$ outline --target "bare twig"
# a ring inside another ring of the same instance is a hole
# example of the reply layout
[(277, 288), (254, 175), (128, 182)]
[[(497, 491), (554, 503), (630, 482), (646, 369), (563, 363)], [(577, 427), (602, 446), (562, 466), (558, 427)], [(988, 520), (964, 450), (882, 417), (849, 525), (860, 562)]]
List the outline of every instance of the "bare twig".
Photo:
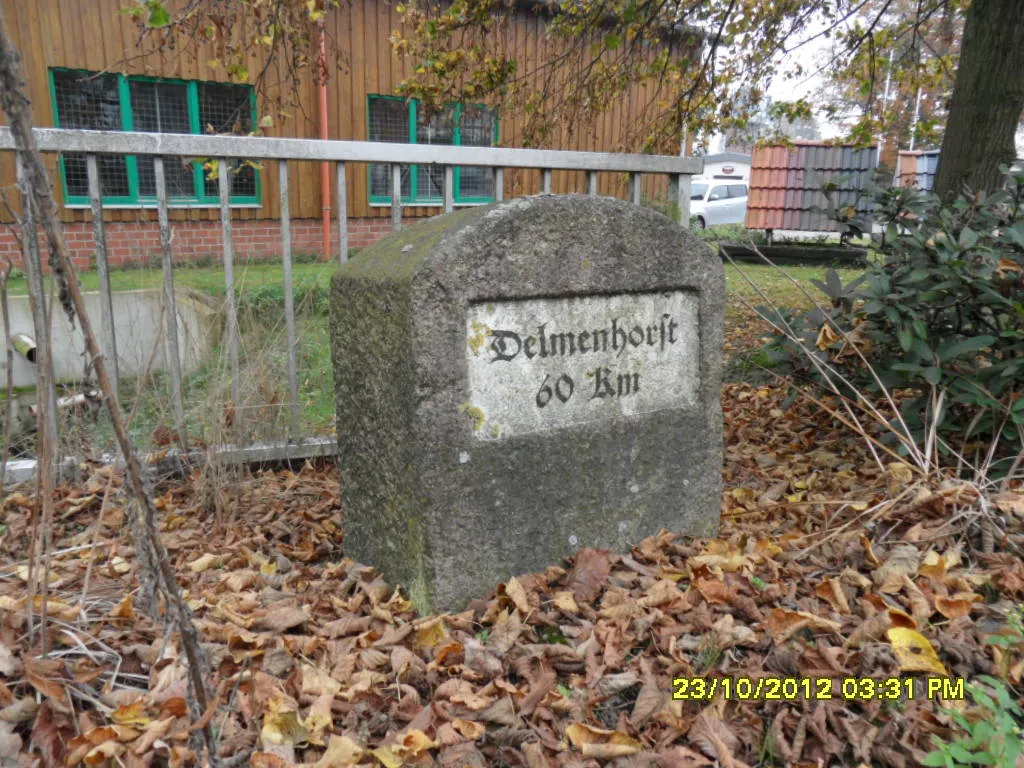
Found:
[[(190, 714), (197, 720), (208, 711), (210, 698), (206, 689), (206, 680), (209, 676), (208, 663), (199, 641), (198, 631), (192, 621), (191, 612), (184, 600), (171, 563), (158, 533), (156, 505), (117, 401), (112, 395), (114, 389), (106, 363), (90, 321), (77, 280), (67, 278), (75, 272), (65, 241), (48, 175), (32, 129), (30, 104), (18, 53), (8, 37), (4, 16), (0, 10), (0, 102), (9, 120), (11, 133), (23, 161), (23, 182), (47, 236), (54, 274), (61, 286), (61, 301), (66, 311), (80, 322), (88, 353), (94, 366), (118, 443), (125, 460), (128, 480), (135, 501), (133, 518), (137, 552), (141, 567), (153, 584), (154, 591), (145, 607), (156, 616), (155, 594), (157, 590), (167, 603), (167, 613), (179, 633), (188, 664)], [(201, 728), (209, 765), (219, 766), (216, 738), (207, 721)], [(46, 463), (41, 463), (40, 474), (45, 470)]]
[[(837, 370), (829, 364), (818, 359), (806, 346), (792, 327), (784, 321), (784, 327), (779, 325), (743, 299), (746, 306), (754, 311), (767, 324), (778, 333), (785, 336), (794, 342), (823, 378), (831, 391), (838, 399), (859, 434), (868, 436), (867, 430), (853, 411), (850, 400), (842, 394), (832, 377), (836, 378), (857, 393), (859, 399), (857, 405), (866, 411), (880, 423), (887, 424), (885, 419), (868, 399), (863, 397), (859, 391)], [(737, 267), (740, 274), (769, 305), (777, 309), (772, 301), (763, 290), (752, 281), (747, 274)], [(879, 444), (873, 438), (868, 444), (877, 465), (884, 470), (885, 466), (874, 447)], [(735, 262), (726, 254), (732, 264), (736, 266)]]
[(108, 479), (97, 517), (93, 524), (92, 541), (88, 547), (90, 548), (89, 557), (84, 577), (79, 609), (83, 622), (87, 619), (85, 608), (87, 598), (91, 580), (91, 576), (96, 556), (95, 550), (97, 545), (99, 534), (103, 524), (103, 518), (106, 510), (112, 484), (112, 474)]
[(0, 500), (2, 500), (6, 483), (6, 472), (13, 432), (14, 383), (13, 376), (13, 346), (10, 339), (11, 333), (11, 328), (8, 297), (8, 282), (13, 266), (9, 258), (5, 258), (4, 268), (0, 274), (0, 312), (2, 316), (5, 338), (6, 362), (6, 396), (3, 438), (4, 442), (0, 464)]
[[(821, 361), (808, 350), (803, 342), (790, 326), (783, 329), (759, 312), (760, 316), (775, 329), (789, 338), (797, 344), (826, 381), (829, 387), (846, 404), (849, 398), (844, 398), (832, 378), (838, 379), (856, 393), (858, 402), (875, 418), (898, 437), (915, 461), (920, 472), (927, 474), (931, 467), (928, 456), (924, 455), (914, 439), (889, 390), (882, 382), (875, 369), (867, 359), (854, 339), (838, 325), (802, 284), (775, 264), (755, 246), (751, 246), (765, 262), (776, 269), (804, 295), (821, 313), (828, 324), (838, 332), (861, 361), (879, 388), (903, 431), (893, 430), (888, 421), (870, 399), (866, 397), (833, 366)], [(753, 289), (770, 305), (775, 306), (771, 300), (726, 253), (728, 259)]]

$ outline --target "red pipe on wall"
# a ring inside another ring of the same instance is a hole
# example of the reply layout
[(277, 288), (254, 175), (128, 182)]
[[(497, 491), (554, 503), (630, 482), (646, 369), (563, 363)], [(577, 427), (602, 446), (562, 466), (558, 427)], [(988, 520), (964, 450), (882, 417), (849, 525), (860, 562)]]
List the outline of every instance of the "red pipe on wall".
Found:
[[(326, 48), (324, 22), (323, 17), (319, 22), (319, 68), (320, 72), (319, 95), (319, 112), (320, 138), (325, 141), (329, 139)], [(322, 161), (321, 166), (322, 229), (322, 259), (326, 261), (330, 259), (331, 243), (331, 200), (330, 165), (328, 161)], [(326, 13), (326, 0), (323, 5)]]

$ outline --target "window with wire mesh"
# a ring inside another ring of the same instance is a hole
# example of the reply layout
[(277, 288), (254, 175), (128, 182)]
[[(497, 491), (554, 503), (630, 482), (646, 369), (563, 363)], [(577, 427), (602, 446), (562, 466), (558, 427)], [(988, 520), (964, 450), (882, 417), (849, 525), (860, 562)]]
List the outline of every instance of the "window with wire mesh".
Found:
[[(135, 80), (129, 82), (131, 106), (135, 131), (161, 133), (191, 133), (191, 124), (188, 105), (188, 89), (185, 84)], [(195, 197), (195, 170), (193, 161), (175, 157), (164, 157), (164, 173), (167, 194), (171, 197)], [(136, 160), (140, 197), (157, 197), (153, 156), (139, 156)]]
[[(444, 110), (429, 116), (421, 109), (417, 109), (416, 122), (416, 143), (431, 145), (456, 145), (456, 111), (454, 107), (449, 107)], [(418, 167), (417, 199), (442, 199), (444, 194), (444, 166), (430, 165)]]
[[(102, 130), (129, 130), (159, 133), (250, 133), (254, 125), (252, 90), (250, 86), (147, 78), (54, 69), (52, 73), (57, 122), (60, 127)], [(101, 155), (99, 161), (101, 193), (106, 203), (135, 204), (152, 201), (157, 191), (153, 156), (132, 157)], [(164, 172), (167, 194), (172, 200), (214, 203), (219, 199), (218, 181), (204, 177), (202, 166), (192, 158), (164, 157)], [(64, 157), (62, 164), (65, 180), (66, 202), (80, 205), (89, 198), (85, 155), (69, 154)], [(259, 189), (258, 172), (254, 164), (235, 159), (231, 161), (231, 202), (258, 202)]]
[[(203, 133), (244, 135), (254, 131), (251, 92), (249, 87), (225, 84), (203, 83), (199, 85), (199, 104), (201, 129)], [(251, 196), (256, 194), (256, 168), (251, 164), (238, 159), (230, 159), (230, 195), (235, 196)], [(208, 196), (219, 195), (219, 181), (206, 175), (205, 191)]]
[[(406, 143), (410, 142), (410, 116), (409, 107), (404, 101), (388, 98), (371, 98), (369, 102), (369, 140), (379, 142)], [(391, 166), (387, 164), (370, 164), (370, 189), (371, 197), (392, 198), (392, 179)], [(411, 198), (411, 166), (403, 165), (401, 169), (401, 195), (403, 199)]]
[[(462, 146), (491, 146), (495, 143), (497, 131), (497, 114), (495, 110), (477, 105), (466, 105), (461, 109), (460, 122), (460, 137)], [(492, 168), (462, 167), (458, 169), (460, 198), (494, 198), (494, 173)]]
[[(64, 71), (54, 71), (54, 95), (60, 126), (65, 128), (95, 130), (123, 130), (118, 75), (101, 75)], [(105, 196), (123, 197), (130, 195), (126, 157), (105, 155), (98, 158), (101, 194)], [(69, 153), (62, 157), (68, 195), (88, 196), (86, 156), (82, 154)]]
[[(369, 102), (369, 140), (374, 141), (442, 145), (493, 146), (498, 128), (496, 111), (474, 105), (450, 105), (443, 109), (430, 112), (415, 100), (407, 101), (387, 96), (371, 96)], [(401, 170), (401, 196), (404, 202), (436, 204), (444, 199), (444, 167), (431, 165), (402, 165)], [(454, 172), (456, 202), (486, 202), (493, 198), (493, 173), (492, 169), (457, 167)], [(387, 164), (370, 164), (370, 194), (372, 202), (390, 202), (392, 190), (391, 166)]]

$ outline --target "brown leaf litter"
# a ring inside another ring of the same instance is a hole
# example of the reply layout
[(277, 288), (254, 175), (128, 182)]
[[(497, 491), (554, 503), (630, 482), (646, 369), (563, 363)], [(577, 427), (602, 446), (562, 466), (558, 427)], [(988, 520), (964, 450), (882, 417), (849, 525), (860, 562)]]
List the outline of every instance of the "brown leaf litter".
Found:
[[(933, 484), (900, 467), (878, 468), (862, 444), (806, 407), (782, 408), (783, 393), (767, 387), (728, 385), (724, 397), (728, 435), (721, 538), (697, 541), (663, 533), (637, 543), (627, 555), (584, 549), (571, 561), (508, 581), (458, 615), (418, 617), (405, 597), (371, 570), (344, 558), (337, 472), (329, 466), (257, 474), (227, 492), (231, 507), (219, 522), (203, 506), (209, 496), (200, 477), (166, 487), (160, 497), (163, 535), (212, 664), (217, 706), (208, 712), (226, 760), (269, 768), (375, 766), (582, 766), (916, 765), (931, 748), (931, 737), (951, 734), (946, 706), (967, 706), (925, 698), (848, 700), (841, 694), (843, 678), (969, 677), (997, 672), (1020, 685), (1024, 658), (985, 642), (1003, 627), (1006, 608), (1024, 601), (1019, 488), (1007, 488), (996, 501), (1007, 523), (996, 555), (980, 555), (972, 530), (949, 522), (978, 498), (968, 489)], [(120, 490), (100, 505), (108, 480), (118, 490), (121, 479), (97, 468), (88, 480), (57, 493), (46, 659), (26, 647), (29, 537), (37, 503), (26, 491), (6, 496), (0, 539), (0, 765), (184, 766), (195, 764), (179, 643), (132, 606), (139, 575)], [(831, 700), (744, 698), (739, 690), (779, 676), (831, 681)], [(734, 695), (685, 700), (673, 696), (675, 679), (732, 680)]]

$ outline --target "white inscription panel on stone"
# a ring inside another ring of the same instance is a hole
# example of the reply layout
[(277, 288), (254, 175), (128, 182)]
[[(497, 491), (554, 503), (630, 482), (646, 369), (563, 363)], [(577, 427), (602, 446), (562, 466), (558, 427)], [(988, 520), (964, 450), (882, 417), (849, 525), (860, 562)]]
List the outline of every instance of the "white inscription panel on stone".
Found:
[(475, 435), (487, 441), (579, 424), (693, 406), (699, 387), (699, 341), (697, 293), (680, 291), (489, 302), (471, 304), (467, 318), (467, 348), (469, 397), (462, 409), (473, 419)]

